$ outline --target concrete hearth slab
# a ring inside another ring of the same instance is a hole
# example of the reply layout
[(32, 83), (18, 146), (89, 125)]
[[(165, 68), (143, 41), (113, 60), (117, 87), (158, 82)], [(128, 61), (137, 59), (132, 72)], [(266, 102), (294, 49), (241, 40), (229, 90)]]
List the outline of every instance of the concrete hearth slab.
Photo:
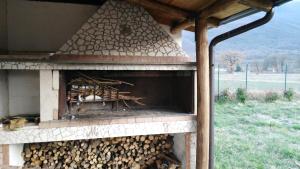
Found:
[(196, 132), (196, 120), (195, 115), (180, 115), (168, 116), (148, 116), (120, 118), (112, 118), (81, 120), (58, 121), (44, 122), (37, 126), (25, 127), (15, 131), (0, 131), (0, 144), (17, 144), (26, 143), (43, 142), (60, 141), (69, 140), (90, 139), (114, 137), (127, 136), (172, 133), (181, 133)]

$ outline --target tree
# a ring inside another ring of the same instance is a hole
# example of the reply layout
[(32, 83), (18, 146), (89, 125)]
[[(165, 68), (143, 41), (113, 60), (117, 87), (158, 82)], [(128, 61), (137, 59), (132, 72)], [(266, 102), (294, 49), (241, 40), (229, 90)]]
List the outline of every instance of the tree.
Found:
[(264, 71), (268, 71), (269, 68), (272, 68), (272, 71), (275, 72), (275, 71), (278, 72), (278, 69), (277, 58), (273, 56), (270, 56), (264, 59), (263, 67)]
[(230, 73), (233, 73), (237, 65), (238, 65), (244, 60), (245, 56), (242, 52), (236, 51), (227, 51), (223, 53), (222, 52), (220, 59), (222, 64), (223, 64), (227, 67), (227, 71)]
[(242, 72), (242, 69), (240, 65), (238, 63), (236, 66), (235, 72)]
[(264, 66), (263, 66), (265, 71), (267, 71), (271, 66), (272, 71), (275, 72), (279, 73), (280, 72), (284, 72), (285, 68), (286, 60), (287, 62), (288, 57), (283, 55), (278, 55), (274, 56), (270, 56), (264, 59)]
[(263, 67), (261, 63), (262, 62), (256, 61), (255, 61), (252, 63), (253, 67), (253, 71), (257, 74), (261, 73), (263, 68), (261, 67)]

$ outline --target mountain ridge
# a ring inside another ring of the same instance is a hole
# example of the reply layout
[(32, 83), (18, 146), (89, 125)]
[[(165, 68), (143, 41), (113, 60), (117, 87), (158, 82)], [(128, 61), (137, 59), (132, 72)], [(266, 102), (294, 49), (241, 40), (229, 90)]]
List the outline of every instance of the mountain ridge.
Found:
[[(272, 20), (267, 24), (255, 29), (233, 38), (227, 40), (217, 45), (216, 50), (217, 55), (225, 51), (230, 50), (237, 50), (242, 52), (246, 55), (248, 59), (259, 59), (270, 56), (278, 55), (292, 57), (300, 57), (300, 9), (300, 1), (295, 0), (277, 8), (274, 11), (274, 16)], [(209, 30), (209, 40), (218, 35), (222, 33), (255, 20), (263, 16), (265, 13), (259, 13), (254, 15), (214, 29)], [(184, 31), (183, 34), (183, 49), (191, 56), (195, 57), (195, 50), (194, 33)]]

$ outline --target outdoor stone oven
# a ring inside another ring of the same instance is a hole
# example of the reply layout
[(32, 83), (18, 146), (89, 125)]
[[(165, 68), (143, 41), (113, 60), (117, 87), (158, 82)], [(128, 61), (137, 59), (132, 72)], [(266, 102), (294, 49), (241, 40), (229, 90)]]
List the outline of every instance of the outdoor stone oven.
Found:
[(175, 60), (189, 61), (188, 57), (178, 44), (143, 8), (119, 1), (108, 1), (94, 14), (88, 20), (59, 50), (52, 58), (59, 62), (77, 62), (84, 63), (99, 62), (109, 64), (128, 63), (142, 65), (150, 70), (135, 70), (134, 66), (127, 65), (125, 70), (115, 70), (115, 66), (111, 65), (111, 69), (104, 71), (74, 71), (72, 70), (60, 72), (61, 78), (60, 102), (59, 113), (60, 118), (67, 118), (94, 117), (96, 114), (104, 116), (124, 116), (146, 114), (194, 113), (193, 106), (194, 94), (194, 72), (186, 70), (172, 70), (168, 71), (156, 70), (151, 70), (151, 66), (146, 64), (151, 64), (163, 66), (167, 62), (175, 63)]
[[(21, 90), (16, 95), (0, 96), (10, 107), (18, 107), (16, 113), (12, 114), (7, 110), (5, 115), (20, 115), (24, 113), (34, 114), (40, 117), (40, 124), (27, 125), (15, 131), (0, 130), (0, 144), (9, 144), (9, 165), (23, 165), (23, 159), (21, 155), (23, 144), (32, 143), (54, 142), (106, 138), (164, 134), (171, 134), (174, 138), (173, 152), (182, 163), (182, 168), (186, 165), (194, 165), (194, 145), (195, 137), (190, 133), (195, 132), (196, 123), (194, 113), (196, 112), (195, 67), (189, 58), (181, 48), (178, 42), (178, 36), (172, 36), (160, 25), (141, 7), (130, 4), (124, 1), (114, 0), (108, 0), (97, 11), (56, 53), (28, 59), (20, 62), (17, 57), (0, 63), (2, 77), (1, 81), (10, 91)], [(15, 106), (15, 102), (26, 103)], [(25, 72), (29, 76), (22, 76)]]

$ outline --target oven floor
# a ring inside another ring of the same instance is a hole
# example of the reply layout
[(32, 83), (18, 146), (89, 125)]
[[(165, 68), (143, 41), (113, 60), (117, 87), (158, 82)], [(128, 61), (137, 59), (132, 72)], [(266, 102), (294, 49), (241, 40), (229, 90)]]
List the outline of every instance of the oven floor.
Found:
[(115, 111), (110, 111), (104, 110), (102, 111), (96, 111), (94, 112), (90, 111), (87, 113), (71, 114), (65, 115), (65, 117), (64, 118), (69, 120), (76, 119), (91, 119), (89, 118), (95, 119), (93, 118), (102, 119), (119, 118), (134, 117), (143, 117), (170, 116), (178, 116), (191, 115), (191, 113), (185, 113), (176, 111), (164, 110), (133, 110), (127, 111), (129, 110), (121, 111), (123, 110)]
[(99, 125), (125, 124), (140, 123), (163, 122), (167, 123), (181, 121), (192, 121), (196, 120), (196, 115), (194, 114), (182, 113), (174, 111), (158, 110), (137, 110), (135, 111), (110, 111), (85, 114), (78, 114), (72, 119), (53, 120), (54, 121), (41, 122), (39, 125), (40, 128), (45, 128), (68, 127), (76, 127), (80, 126)]

